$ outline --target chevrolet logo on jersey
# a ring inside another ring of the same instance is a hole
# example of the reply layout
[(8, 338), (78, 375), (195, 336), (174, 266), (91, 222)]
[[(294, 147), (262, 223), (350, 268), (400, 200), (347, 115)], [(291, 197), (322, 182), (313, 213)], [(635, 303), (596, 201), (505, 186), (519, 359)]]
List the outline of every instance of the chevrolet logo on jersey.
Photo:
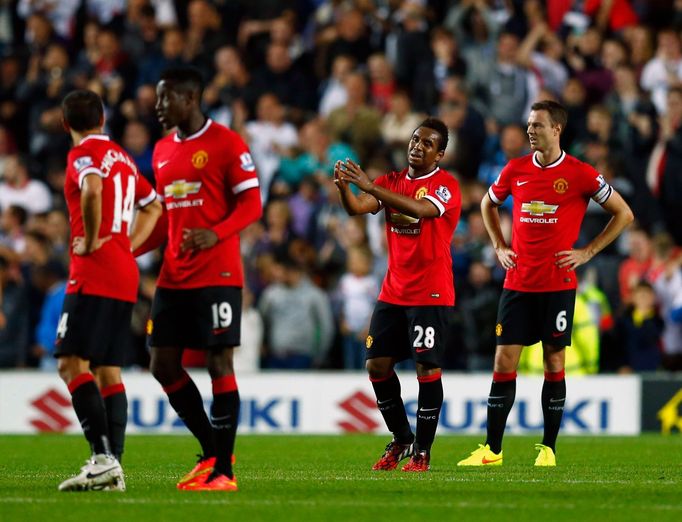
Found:
[(558, 205), (550, 205), (546, 204), (542, 201), (532, 201), (529, 203), (523, 203), (520, 211), (529, 213), (531, 217), (521, 216), (519, 219), (521, 223), (546, 224), (555, 224), (558, 222), (558, 218), (543, 217), (547, 214), (554, 214), (560, 206)]
[(185, 180), (177, 180), (170, 184), (165, 186), (164, 190), (164, 194), (166, 198), (172, 197), (176, 199), (181, 199), (185, 198), (189, 195), (198, 193), (202, 183), (200, 182), (188, 182)]
[(419, 219), (401, 213), (393, 212), (390, 215), (390, 222), (401, 225), (408, 225), (418, 223)]
[(529, 203), (523, 203), (521, 208), (522, 212), (527, 212), (533, 216), (542, 216), (545, 214), (554, 214), (559, 206), (557, 205), (548, 205), (541, 201), (532, 201)]

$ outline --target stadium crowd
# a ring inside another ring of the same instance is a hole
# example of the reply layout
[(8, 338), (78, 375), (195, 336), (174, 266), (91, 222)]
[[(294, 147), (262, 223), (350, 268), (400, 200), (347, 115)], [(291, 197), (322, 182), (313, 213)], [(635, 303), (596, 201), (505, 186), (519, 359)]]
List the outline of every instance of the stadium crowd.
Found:
[[(530, 152), (524, 122), (534, 101), (553, 98), (568, 107), (569, 121), (561, 141), (567, 152), (594, 166), (630, 204), (638, 222), (580, 272), (572, 348), (567, 351), (568, 373), (682, 370), (682, 7), (679, 0), (143, 0), (0, 0), (0, 368), (27, 367), (55, 368), (51, 354), (66, 283), (70, 239), (63, 189), (69, 138), (61, 126), (60, 100), (74, 88), (90, 88), (105, 99), (106, 131), (132, 155), (144, 175), (153, 183), (152, 149), (163, 133), (155, 115), (156, 82), (165, 67), (190, 64), (198, 68), (207, 80), (202, 107), (211, 118), (238, 131), (248, 143), (257, 166), (264, 206), (263, 219), (243, 232), (242, 251), (248, 287), (244, 288), (243, 345), (234, 358), (239, 371), (267, 368), (362, 368), (368, 322), (387, 265), (382, 215), (347, 217), (331, 178), (335, 161), (351, 158), (373, 176), (404, 167), (405, 149), (412, 132), (426, 114), (440, 117), (450, 129), (450, 144), (441, 165), (460, 179), (463, 215), (451, 243), (457, 300), (446, 370), (490, 371), (495, 351), (496, 310), (504, 277), (483, 224), (478, 203), (508, 160)], [(161, 256), (154, 252), (138, 258), (142, 277), (132, 328), (139, 355), (131, 364), (146, 368), (145, 327)], [(602, 229), (609, 215), (591, 201), (582, 229), (588, 239)], [(542, 374), (541, 351), (525, 350), (521, 368)], [(502, 208), (503, 226), (510, 231), (509, 206)]]

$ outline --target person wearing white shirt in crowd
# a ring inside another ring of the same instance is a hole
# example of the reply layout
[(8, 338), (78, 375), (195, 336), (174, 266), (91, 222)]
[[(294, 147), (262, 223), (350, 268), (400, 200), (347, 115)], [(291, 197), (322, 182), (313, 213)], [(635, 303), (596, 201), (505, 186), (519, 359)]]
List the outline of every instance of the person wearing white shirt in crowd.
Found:
[(267, 202), (270, 186), (273, 178), (279, 167), (282, 154), (298, 144), (298, 132), (293, 124), (285, 120), (285, 110), (276, 95), (272, 93), (265, 93), (258, 99), (256, 112), (257, 120), (247, 122), (245, 126), (247, 139), (258, 173), (263, 203)]
[(0, 184), (0, 211), (12, 205), (23, 207), (30, 215), (39, 214), (49, 211), (52, 205), (51, 196), (48, 187), (42, 182), (30, 178), (25, 160), (17, 155), (10, 155), (5, 162)]

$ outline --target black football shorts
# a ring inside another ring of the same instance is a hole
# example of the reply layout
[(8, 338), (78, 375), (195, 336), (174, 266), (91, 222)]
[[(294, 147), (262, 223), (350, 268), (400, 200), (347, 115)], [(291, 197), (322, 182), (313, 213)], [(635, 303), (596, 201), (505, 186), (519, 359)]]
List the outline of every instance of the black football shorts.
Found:
[(133, 362), (134, 356), (131, 341), (131, 323), (133, 303), (105, 297), (75, 293), (66, 295), (58, 325), (54, 356), (75, 355), (90, 362), (91, 367), (104, 366), (125, 366)]
[(571, 341), (576, 291), (572, 290), (549, 292), (526, 292), (504, 289), (499, 302), (496, 330), (497, 345), (517, 345), (530, 346), (539, 341), (549, 345), (560, 346), (569, 346)]
[(147, 328), (151, 347), (175, 347), (207, 349), (236, 346), (240, 345), (242, 295), (241, 288), (228, 286), (212, 286), (193, 289), (179, 289), (157, 288), (152, 305), (151, 316)]
[(432, 367), (441, 367), (452, 323), (454, 308), (449, 306), (405, 306), (391, 304), (379, 301), (376, 305), (371, 319), (368, 336), (366, 340), (366, 359), (381, 357), (391, 357), (398, 361), (412, 358), (417, 362)]

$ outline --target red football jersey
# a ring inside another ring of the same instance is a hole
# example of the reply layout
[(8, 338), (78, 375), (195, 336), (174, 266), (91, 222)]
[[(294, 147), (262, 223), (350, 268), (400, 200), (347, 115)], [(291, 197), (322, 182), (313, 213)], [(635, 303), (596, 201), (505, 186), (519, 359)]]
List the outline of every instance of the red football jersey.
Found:
[(570, 250), (577, 239), (590, 197), (603, 205), (612, 194), (612, 188), (594, 168), (563, 152), (555, 162), (543, 167), (537, 160), (534, 154), (510, 160), (488, 192), (492, 201), (500, 205), (509, 194), (513, 197), (512, 226), (512, 249), (517, 255), (515, 268), (507, 271), (504, 287), (512, 290), (532, 292), (565, 290), (576, 288), (577, 282), (574, 271), (557, 268), (555, 253), (565, 250)]
[(247, 146), (238, 134), (227, 128), (208, 119), (206, 124), (196, 133), (181, 140), (175, 132), (156, 143), (153, 156), (153, 166), (156, 176), (158, 192), (165, 202), (168, 213), (169, 228), (168, 241), (157, 286), (168, 288), (184, 289), (211, 286), (243, 286), (243, 274), (238, 233), (221, 240), (213, 247), (205, 250), (183, 252), (181, 248), (183, 229), (203, 228), (211, 229), (227, 219), (234, 208), (236, 196), (242, 192), (259, 186), (255, 166)]
[(385, 207), (386, 229), (388, 244), (388, 268), (378, 300), (388, 303), (409, 306), (438, 305), (454, 305), (455, 295), (450, 244), (461, 210), (461, 196), (457, 180), (445, 170), (438, 168), (429, 174), (416, 178), (409, 177), (407, 169), (379, 177), (374, 183), (394, 192), (416, 199), (426, 198), (436, 206), (440, 213), (440, 217), (417, 219), (389, 207)]
[(101, 223), (98, 237), (112, 236), (97, 251), (85, 256), (71, 255), (69, 281), (66, 292), (100, 296), (132, 302), (137, 300), (139, 274), (137, 265), (131, 251), (131, 246), (128, 235), (130, 225), (133, 219), (135, 206), (144, 207), (156, 198), (156, 192), (140, 173), (134, 162), (124, 149), (104, 135), (89, 135), (70, 151), (68, 155), (64, 190), (70, 218), (71, 237), (85, 236), (81, 207), (81, 190), (84, 178), (88, 175), (99, 175), (102, 179)]

